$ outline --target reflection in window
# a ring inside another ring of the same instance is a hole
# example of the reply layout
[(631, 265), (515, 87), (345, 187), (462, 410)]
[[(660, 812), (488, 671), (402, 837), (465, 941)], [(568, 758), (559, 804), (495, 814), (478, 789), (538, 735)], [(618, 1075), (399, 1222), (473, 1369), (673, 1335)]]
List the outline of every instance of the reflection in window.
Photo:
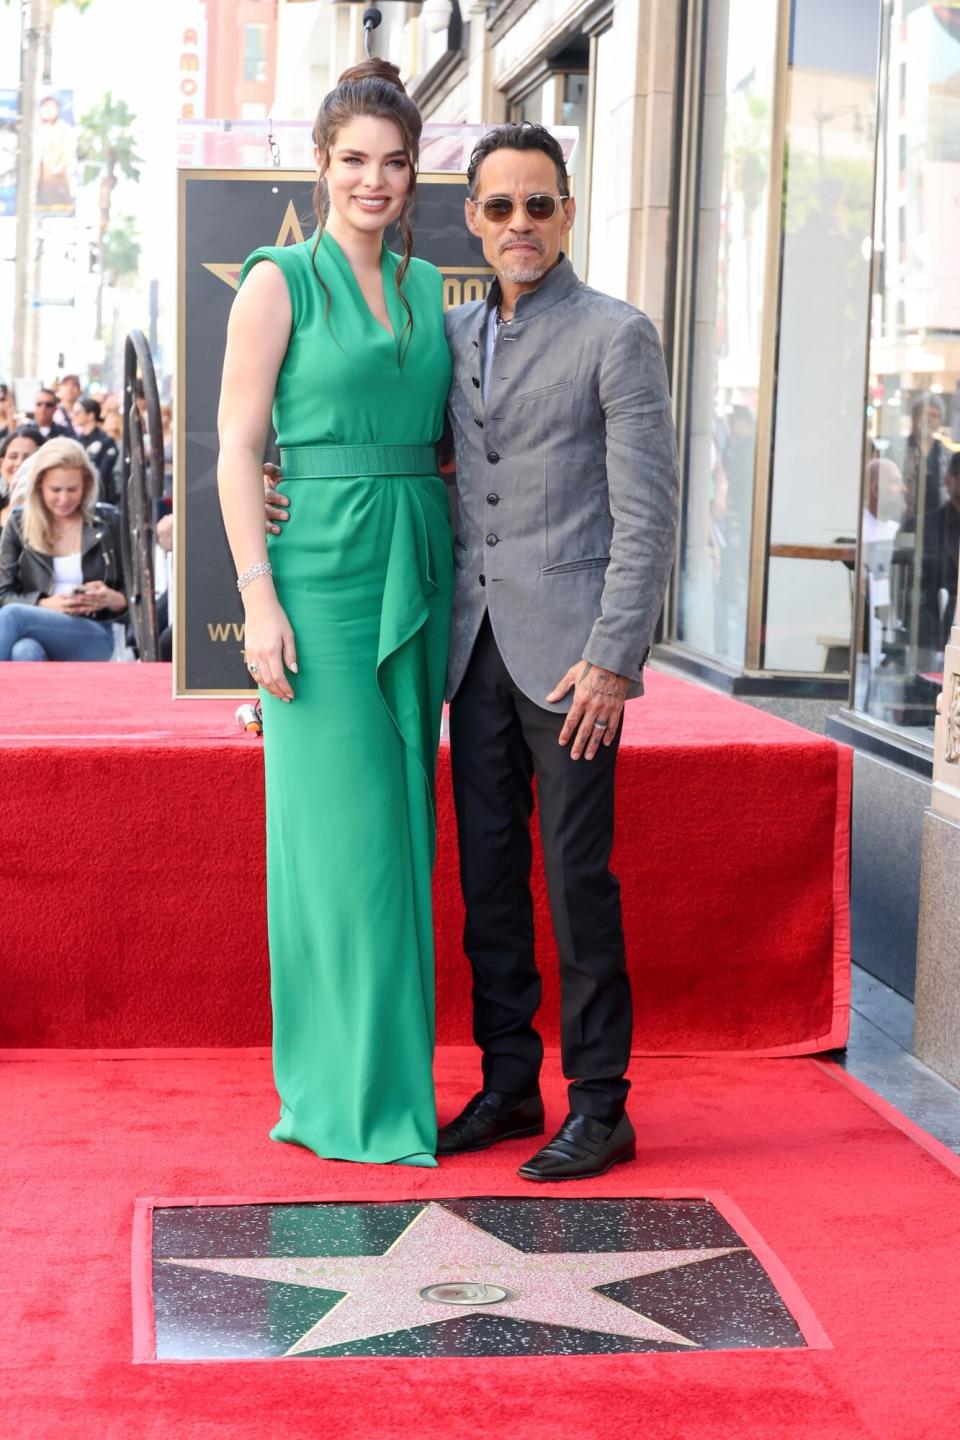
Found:
[(882, 99), (876, 215), (866, 459), (862, 505), (861, 640), (855, 687), (855, 707), (877, 720), (932, 744), (936, 697), (942, 684), (943, 653), (956, 603), (960, 524), (960, 253), (957, 219), (960, 202), (960, 11), (947, 5), (893, 0), (885, 12), (888, 90)]
[(707, 58), (696, 238), (696, 287), (686, 454), (684, 540), (679, 587), (678, 639), (691, 647), (738, 665), (744, 658), (765, 269), (777, 11), (776, 5), (758, 6), (751, 0), (709, 5), (705, 54)]

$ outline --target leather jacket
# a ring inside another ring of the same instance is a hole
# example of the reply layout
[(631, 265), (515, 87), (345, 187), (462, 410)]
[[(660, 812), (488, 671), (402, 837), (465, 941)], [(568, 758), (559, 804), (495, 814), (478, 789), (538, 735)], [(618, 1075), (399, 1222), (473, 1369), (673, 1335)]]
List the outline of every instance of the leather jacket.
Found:
[[(0, 606), (10, 604), (38, 604), (40, 600), (53, 594), (55, 581), (52, 557), (27, 547), (22, 538), (22, 509), (16, 506), (10, 514), (0, 538)], [(125, 593), (120, 541), (119, 514), (113, 505), (97, 504), (94, 523), (83, 525), (81, 546), (83, 581), (101, 580), (110, 588)], [(103, 609), (87, 617), (97, 620), (118, 621), (124, 613)]]

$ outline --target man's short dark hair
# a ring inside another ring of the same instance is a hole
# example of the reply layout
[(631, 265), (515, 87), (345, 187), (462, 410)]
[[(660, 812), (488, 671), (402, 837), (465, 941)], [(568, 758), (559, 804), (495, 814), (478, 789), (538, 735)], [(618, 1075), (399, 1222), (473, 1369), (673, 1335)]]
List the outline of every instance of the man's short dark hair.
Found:
[(37, 399), (40, 396), (49, 396), (55, 403), (57, 399), (56, 392), (48, 387), (40, 387), (37, 393)]
[(478, 171), (484, 159), (493, 152), (504, 149), (523, 151), (538, 150), (547, 155), (553, 162), (556, 168), (558, 191), (563, 197), (569, 195), (569, 181), (562, 149), (555, 137), (543, 126), (524, 121), (519, 123), (510, 123), (495, 127), (482, 136), (472, 152), (467, 171), (468, 184), (471, 197), (475, 196)]

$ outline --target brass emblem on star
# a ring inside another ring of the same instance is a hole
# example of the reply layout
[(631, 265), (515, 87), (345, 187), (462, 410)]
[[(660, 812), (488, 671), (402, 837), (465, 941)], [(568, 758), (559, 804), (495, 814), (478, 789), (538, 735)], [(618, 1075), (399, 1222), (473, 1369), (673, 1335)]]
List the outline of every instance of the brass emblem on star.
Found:
[[(288, 204), (276, 240), (272, 243), (279, 247), (300, 243), (305, 239), (302, 226), (292, 199)], [(235, 291), (239, 289), (239, 279), (244, 261), (232, 262), (204, 262), (203, 267)]]
[[(448, 309), (469, 302), (485, 298), (494, 274), (488, 266), (440, 266), (444, 279), (444, 308)], [(279, 247), (300, 243), (306, 238), (294, 202), (289, 201), (280, 229), (274, 244)], [(203, 267), (236, 292), (239, 288), (239, 279), (243, 264), (243, 260), (234, 262), (204, 262)]]

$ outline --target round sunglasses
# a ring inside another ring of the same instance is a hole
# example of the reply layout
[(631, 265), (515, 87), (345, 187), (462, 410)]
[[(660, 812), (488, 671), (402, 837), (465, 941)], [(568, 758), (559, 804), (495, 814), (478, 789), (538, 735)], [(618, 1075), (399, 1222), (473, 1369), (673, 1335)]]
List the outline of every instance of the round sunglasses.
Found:
[(511, 219), (518, 204), (522, 205), (528, 217), (535, 221), (546, 221), (554, 216), (558, 203), (570, 197), (566, 195), (555, 195), (547, 193), (537, 193), (526, 197), (523, 201), (517, 202), (507, 196), (493, 196), (483, 200), (475, 200), (474, 204), (482, 211), (486, 219), (495, 223), (502, 223)]

